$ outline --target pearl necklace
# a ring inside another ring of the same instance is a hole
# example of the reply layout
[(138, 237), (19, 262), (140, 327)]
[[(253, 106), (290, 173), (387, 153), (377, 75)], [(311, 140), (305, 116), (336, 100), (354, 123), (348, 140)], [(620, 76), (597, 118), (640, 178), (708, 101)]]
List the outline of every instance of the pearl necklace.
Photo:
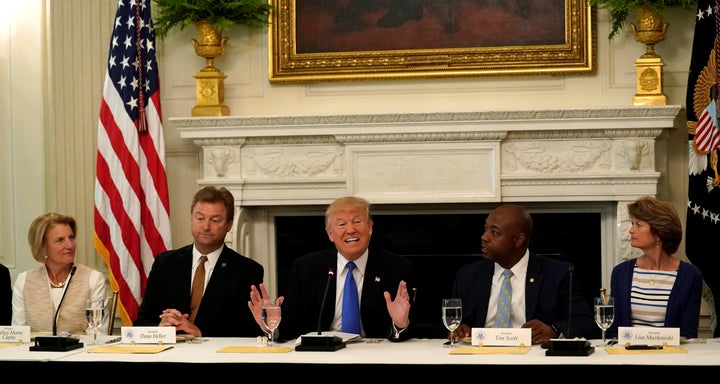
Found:
[[(66, 283), (65, 279), (55, 284), (50, 276), (50, 272), (46, 263), (46, 268), (47, 270), (49, 283), (51, 288), (61, 288), (65, 287)], [(72, 263), (71, 266), (72, 268)]]

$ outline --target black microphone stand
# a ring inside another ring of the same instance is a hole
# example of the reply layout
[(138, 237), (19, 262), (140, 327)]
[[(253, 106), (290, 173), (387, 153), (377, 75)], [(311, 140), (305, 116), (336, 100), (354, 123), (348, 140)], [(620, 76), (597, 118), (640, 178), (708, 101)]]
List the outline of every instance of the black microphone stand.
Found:
[(568, 321), (566, 339), (554, 339), (550, 340), (549, 348), (546, 352), (546, 356), (588, 356), (594, 352), (595, 348), (591, 346), (590, 342), (584, 339), (574, 338), (576, 339), (570, 339), (571, 331), (572, 307), (573, 299), (573, 276), (574, 266), (569, 266), (569, 294)]
[(296, 346), (294, 351), (336, 351), (346, 347), (346, 343), (342, 341), (342, 338), (334, 335), (323, 335), (321, 322), (322, 316), (326, 303), (331, 281), (334, 276), (334, 272), (331, 268), (328, 272), (328, 276), (318, 317), (317, 333), (316, 335), (310, 334), (301, 336), (301, 344)]

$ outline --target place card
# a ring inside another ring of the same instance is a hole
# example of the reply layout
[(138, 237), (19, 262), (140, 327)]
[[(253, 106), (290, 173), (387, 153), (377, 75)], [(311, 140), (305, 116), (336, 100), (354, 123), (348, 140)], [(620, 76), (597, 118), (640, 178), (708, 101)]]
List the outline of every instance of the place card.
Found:
[(618, 327), (618, 344), (622, 346), (627, 344), (634, 345), (655, 345), (680, 346), (680, 337), (679, 328), (675, 327)]
[(31, 335), (30, 326), (0, 326), (0, 343), (29, 343), (31, 340)]
[(166, 344), (174, 344), (177, 342), (176, 337), (176, 328), (171, 326), (157, 326), (153, 327), (131, 326), (125, 326), (121, 327), (122, 342), (124, 344), (157, 344), (161, 345)]
[(480, 346), (531, 346), (531, 328), (472, 328), (471, 337), (471, 345)]
[(115, 346), (100, 346), (92, 348), (87, 351), (89, 353), (100, 353), (123, 354), (156, 354), (174, 347), (173, 346), (157, 345), (117, 345)]
[(294, 347), (272, 346), (227, 346), (215, 351), (218, 353), (286, 353), (294, 351)]

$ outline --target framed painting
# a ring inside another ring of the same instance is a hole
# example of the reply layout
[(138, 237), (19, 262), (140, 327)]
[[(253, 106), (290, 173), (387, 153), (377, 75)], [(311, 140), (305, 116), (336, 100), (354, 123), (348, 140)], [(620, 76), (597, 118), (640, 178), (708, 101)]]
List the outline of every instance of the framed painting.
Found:
[(313, 82), (320, 81), (423, 78), (475, 76), (580, 74), (594, 73), (596, 35), (591, 9), (586, 0), (270, 0), (274, 7), (269, 30), (270, 82)]

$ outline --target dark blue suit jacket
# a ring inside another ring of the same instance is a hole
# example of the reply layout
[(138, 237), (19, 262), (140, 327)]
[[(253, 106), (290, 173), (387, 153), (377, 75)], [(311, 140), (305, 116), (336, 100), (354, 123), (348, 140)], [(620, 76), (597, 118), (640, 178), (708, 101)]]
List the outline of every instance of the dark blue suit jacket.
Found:
[[(207, 285), (194, 323), (202, 332), (202, 336), (215, 337), (256, 337), (264, 334), (255, 321), (247, 305), (251, 285), (258, 285), (263, 282), (264, 269), (262, 265), (224, 246)], [(191, 294), (192, 244), (176, 250), (167, 251), (158, 255), (154, 262), (148, 277), (146, 288), (134, 325), (139, 326), (158, 326), (161, 312), (168, 308), (174, 308), (183, 313), (189, 313)]]
[[(580, 289), (575, 278), (572, 282), (572, 316), (569, 315), (570, 299), (570, 264), (531, 253), (529, 259), (525, 285), (526, 320), (537, 319), (549, 325), (555, 325), (567, 337), (584, 337), (588, 339), (596, 338), (599, 334), (599, 327), (595, 324), (593, 314)], [(453, 289), (453, 297), (462, 298), (463, 312), (462, 323), (471, 327), (484, 328), (487, 315), (495, 263), (484, 259), (463, 266), (457, 272)], [(568, 322), (571, 328), (568, 333)]]
[[(702, 297), (703, 285), (702, 274), (698, 268), (687, 262), (681, 261), (676, 279), (671, 291), (666, 310), (665, 327), (679, 327), (681, 337), (696, 338), (698, 334), (699, 320)], [(613, 338), (617, 336), (619, 326), (632, 327), (630, 297), (635, 259), (623, 261), (614, 267), (611, 276), (611, 284), (610, 295), (614, 297), (615, 303), (614, 311), (615, 315), (613, 323), (606, 333), (606, 337)]]
[[(389, 291), (394, 300), (401, 279), (406, 281), (409, 294), (413, 297), (414, 270), (410, 261), (400, 256), (370, 247), (362, 290), (360, 308), (362, 325), (367, 338), (387, 338), (393, 341), (403, 340), (413, 336), (412, 306), (410, 316), (410, 326), (395, 340), (391, 317), (388, 312), (384, 297), (384, 291)], [(317, 332), (320, 309), (328, 279), (328, 271), (337, 269), (337, 250), (332, 248), (326, 250), (305, 255), (294, 261), (291, 274), (291, 283), (283, 304), (283, 319), (280, 325), (279, 337), (285, 340), (292, 339), (309, 332)], [(337, 272), (329, 285), (326, 303), (322, 313), (321, 330), (328, 331), (334, 316)]]
[(9, 269), (5, 266), (0, 264), (0, 325), (11, 325), (12, 315), (12, 289), (10, 273)]

